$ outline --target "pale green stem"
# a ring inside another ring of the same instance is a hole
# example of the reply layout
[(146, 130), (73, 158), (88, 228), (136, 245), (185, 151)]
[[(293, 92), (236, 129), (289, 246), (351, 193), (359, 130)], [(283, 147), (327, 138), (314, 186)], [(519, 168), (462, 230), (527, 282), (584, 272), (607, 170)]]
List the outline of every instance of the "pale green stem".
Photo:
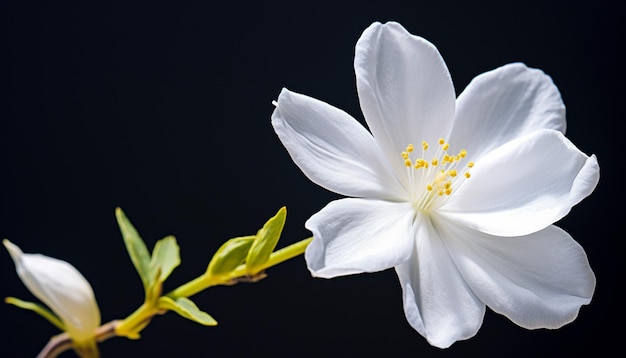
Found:
[(305, 250), (313, 239), (313, 237), (305, 239), (284, 248), (276, 251), (271, 254), (267, 262), (263, 265), (263, 269), (265, 269), (274, 266), (304, 253)]
[[(248, 274), (245, 264), (242, 264), (228, 274), (220, 276), (203, 275), (178, 287), (166, 295), (173, 299), (181, 297), (189, 297), (198, 293), (212, 286), (232, 284), (235, 279), (242, 277), (246, 277)], [(261, 266), (260, 271), (262, 271), (299, 255), (303, 253), (313, 238), (311, 237), (298, 242), (276, 251), (271, 254), (267, 262)]]

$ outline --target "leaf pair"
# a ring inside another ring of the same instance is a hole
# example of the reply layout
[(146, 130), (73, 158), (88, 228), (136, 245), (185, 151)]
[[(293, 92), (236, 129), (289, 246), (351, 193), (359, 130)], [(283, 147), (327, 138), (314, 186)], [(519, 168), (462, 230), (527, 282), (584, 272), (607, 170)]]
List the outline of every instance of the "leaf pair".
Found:
[(214, 255), (209, 264), (207, 270), (207, 275), (214, 277), (235, 278), (239, 276), (258, 277), (263, 271), (280, 238), (286, 219), (286, 208), (282, 207), (277, 214), (268, 220), (256, 235), (237, 237), (229, 240), (222, 245)]
[(147, 296), (150, 292), (155, 290), (155, 286), (160, 286), (176, 267), (180, 265), (180, 260), (179, 249), (174, 236), (168, 236), (158, 241), (155, 245), (151, 256), (142, 238), (121, 209), (116, 207), (116, 216), (123, 239), (130, 257), (143, 283)]
[[(185, 297), (181, 297), (174, 299), (161, 296), (163, 282), (167, 279), (176, 267), (181, 263), (178, 245), (174, 236), (168, 236), (158, 241), (155, 245), (151, 256), (142, 238), (121, 209), (116, 208), (116, 217), (129, 255), (143, 283), (145, 294), (145, 304), (152, 307), (154, 312), (171, 310), (186, 318), (201, 324), (210, 326), (218, 324), (210, 315), (200, 310), (192, 301)], [(146, 325), (139, 325), (123, 334), (131, 338), (139, 338), (138, 332)]]

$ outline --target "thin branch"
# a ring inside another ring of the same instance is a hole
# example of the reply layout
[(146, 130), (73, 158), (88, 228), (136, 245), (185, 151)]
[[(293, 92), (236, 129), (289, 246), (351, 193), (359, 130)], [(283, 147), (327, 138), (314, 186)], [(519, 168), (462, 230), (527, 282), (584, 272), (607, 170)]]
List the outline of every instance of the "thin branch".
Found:
[[(47, 344), (37, 356), (37, 358), (55, 358), (62, 353), (72, 348), (73, 344), (70, 336), (66, 333), (62, 333), (51, 338)], [(119, 320), (114, 320), (99, 327), (96, 331), (95, 337), (97, 342), (102, 342), (108, 339), (116, 336), (115, 327), (123, 321)]]
[(37, 358), (56, 358), (60, 354), (68, 349), (72, 348), (72, 341), (70, 337), (67, 333), (63, 333), (52, 337), (47, 344), (43, 349), (37, 356)]

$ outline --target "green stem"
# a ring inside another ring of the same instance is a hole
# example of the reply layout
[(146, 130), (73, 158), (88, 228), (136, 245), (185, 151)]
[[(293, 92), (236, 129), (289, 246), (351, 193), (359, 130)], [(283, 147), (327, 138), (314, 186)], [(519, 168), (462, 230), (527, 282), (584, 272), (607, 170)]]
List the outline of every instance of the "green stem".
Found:
[[(274, 266), (290, 259), (304, 253), (305, 250), (310, 243), (313, 239), (313, 237), (305, 239), (286, 247), (276, 251), (271, 254), (270, 257), (263, 267), (265, 269)], [(236, 271), (240, 268), (238, 267)]]
[(205, 289), (215, 285), (224, 284), (227, 280), (216, 280), (215, 277), (204, 274), (180, 286), (164, 296), (174, 299), (181, 297), (189, 297), (204, 290)]
[[(198, 293), (212, 286), (231, 284), (236, 278), (248, 276), (246, 265), (242, 264), (227, 275), (223, 276), (219, 276), (203, 275), (178, 287), (166, 295), (173, 299), (181, 297), (189, 297)], [(261, 266), (261, 271), (297, 256), (303, 253), (313, 238), (312, 237), (300, 241), (272, 253), (266, 263)]]

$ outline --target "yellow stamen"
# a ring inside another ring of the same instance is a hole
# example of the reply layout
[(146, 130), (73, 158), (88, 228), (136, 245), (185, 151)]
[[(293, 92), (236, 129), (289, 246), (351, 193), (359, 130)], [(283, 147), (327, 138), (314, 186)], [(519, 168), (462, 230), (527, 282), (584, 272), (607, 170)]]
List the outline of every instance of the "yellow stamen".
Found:
[[(460, 174), (457, 168), (458, 162), (464, 161), (467, 155), (467, 150), (463, 149), (459, 151), (457, 155), (451, 155), (447, 152), (451, 145), (441, 138), (438, 141), (440, 146), (430, 161), (423, 158), (411, 158), (411, 154), (415, 152), (415, 147), (411, 144), (407, 145), (406, 149), (401, 154), (409, 176), (409, 190), (414, 209), (422, 211), (429, 211), (432, 204), (440, 200), (439, 197), (450, 196), (459, 185), (459, 180), (469, 179), (471, 175), (468, 170), (462, 174), (464, 178), (459, 179)], [(426, 141), (422, 141), (422, 156), (430, 146)], [(474, 162), (470, 161), (465, 164), (468, 168), (474, 168)], [(416, 174), (413, 170), (420, 170), (420, 174)]]

